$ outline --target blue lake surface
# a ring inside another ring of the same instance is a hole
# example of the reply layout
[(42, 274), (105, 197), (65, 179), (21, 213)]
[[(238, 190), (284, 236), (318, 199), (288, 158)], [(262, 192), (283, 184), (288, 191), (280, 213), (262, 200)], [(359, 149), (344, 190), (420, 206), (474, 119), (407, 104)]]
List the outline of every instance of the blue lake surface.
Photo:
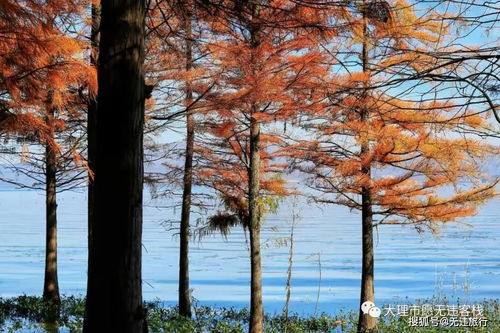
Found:
[[(429, 233), (418, 234), (413, 228), (398, 226), (382, 226), (375, 232), (376, 256), (376, 303), (406, 303), (435, 296), (461, 299), (462, 303), (471, 304), (487, 298), (500, 298), (500, 201), (496, 200), (483, 207), (478, 215), (462, 220), (471, 226), (448, 223), (437, 237)], [(291, 310), (303, 314), (325, 311), (330, 313), (356, 308), (359, 296), (360, 272), (360, 215), (341, 207), (308, 205), (303, 202), (299, 211), (301, 218), (295, 229), (295, 252), (293, 269)], [(0, 298), (22, 294), (41, 295), (43, 283), (44, 241), (44, 192), (12, 190), (0, 191)], [(193, 295), (201, 305), (248, 307), (249, 297), (249, 270), (248, 249), (242, 229), (237, 228), (225, 239), (219, 235), (207, 237), (201, 242), (192, 242), (190, 260)], [(181, 213), (156, 207), (169, 204), (147, 199), (144, 213), (143, 290), (145, 300), (158, 299), (170, 304), (176, 304), (177, 288), (178, 239), (163, 221), (174, 219)], [(66, 192), (59, 195), (59, 276), (61, 293), (84, 295), (86, 284), (87, 251), (86, 246), (86, 192)], [(290, 235), (291, 204), (285, 201), (279, 213), (266, 219), (262, 237), (263, 257), (264, 306), (266, 312), (280, 312), (284, 302), (289, 250), (287, 246), (278, 246), (276, 239)]]

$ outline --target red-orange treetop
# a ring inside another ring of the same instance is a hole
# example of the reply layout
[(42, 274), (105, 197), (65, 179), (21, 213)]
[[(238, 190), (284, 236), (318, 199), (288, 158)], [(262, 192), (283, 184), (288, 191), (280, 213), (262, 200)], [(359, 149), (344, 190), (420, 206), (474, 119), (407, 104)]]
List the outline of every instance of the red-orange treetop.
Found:
[[(352, 31), (350, 35), (352, 54), (358, 54), (359, 60), (347, 58), (342, 62), (347, 69), (330, 81), (328, 97), (330, 101), (329, 106), (304, 115), (308, 120), (303, 123), (303, 129), (309, 133), (307, 138), (298, 138), (295, 143), (283, 151), (285, 155), (294, 159), (298, 168), (310, 176), (310, 183), (319, 193), (314, 197), (321, 202), (334, 203), (361, 210), (362, 206), (360, 195), (363, 187), (370, 189), (374, 214), (379, 216), (378, 223), (409, 223), (419, 228), (425, 226), (437, 231), (435, 222), (453, 221), (457, 218), (475, 214), (477, 206), (496, 195), (495, 188), (497, 181), (484, 173), (481, 168), (482, 163), (498, 153), (499, 149), (474, 134), (491, 132), (486, 112), (447, 99), (447, 91), (438, 85), (411, 82), (410, 86), (404, 84), (406, 68), (413, 67), (422, 70), (436, 65), (425, 52), (439, 46), (447, 27), (437, 23), (435, 13), (421, 18), (403, 1), (396, 1), (387, 22), (367, 20), (367, 30), (363, 28), (363, 16), (354, 14), (350, 19)], [(361, 47), (364, 43), (367, 57), (364, 70), (360, 69), (363, 58)]]
[(62, 29), (84, 9), (74, 0), (49, 0), (45, 1), (25, 0), (21, 1), (1, 0), (0, 5), (2, 16), (0, 23), (0, 48), (2, 52), (0, 59), (0, 131), (5, 132), (16, 132), (26, 135), (34, 133), (43, 140), (50, 140), (46, 134), (48, 127), (45, 121), (49, 112), (55, 109), (63, 111), (67, 105), (75, 103), (79, 89), (96, 89), (95, 76), (93, 71), (86, 63), (85, 45)]
[(325, 28), (329, 12), (323, 9), (297, 5), (292, 1), (272, 1), (264, 5), (246, 4), (241, 8), (232, 8), (233, 2), (224, 3), (232, 10), (223, 11), (208, 23), (214, 37), (207, 46), (213, 71), (217, 78), (215, 86), (205, 99), (204, 116), (202, 126), (204, 136), (198, 140), (198, 152), (201, 160), (197, 166), (198, 176), (203, 184), (214, 188), (226, 198), (231, 197), (236, 201), (247, 202), (249, 193), (250, 151), (250, 127), (252, 120), (261, 124), (260, 138), (260, 200), (264, 206), (271, 203), (270, 197), (288, 195), (284, 180), (280, 175), (286, 166), (283, 162), (275, 159), (274, 153), (282, 141), (272, 128), (273, 123), (291, 122), (300, 110), (314, 107), (308, 98), (303, 98), (299, 91), (322, 85), (328, 75), (329, 66), (326, 62), (320, 42), (333, 36), (333, 32)]

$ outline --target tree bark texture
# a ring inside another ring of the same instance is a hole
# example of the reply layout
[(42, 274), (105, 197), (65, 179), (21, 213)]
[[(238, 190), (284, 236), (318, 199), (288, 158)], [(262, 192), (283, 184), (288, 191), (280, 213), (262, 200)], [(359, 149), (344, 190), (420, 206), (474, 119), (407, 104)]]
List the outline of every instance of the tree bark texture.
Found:
[(251, 268), (251, 293), (250, 316), (250, 333), (261, 333), (263, 330), (263, 314), (262, 291), (261, 249), (260, 242), (261, 216), (259, 207), (260, 177), (260, 124), (256, 119), (252, 118), (250, 128), (250, 159), (249, 182), (249, 208), (250, 230), (250, 246)]
[[(358, 332), (374, 332), (377, 328), (377, 319), (361, 311), (361, 304), (367, 301), (375, 303), (374, 286), (374, 259), (373, 236), (373, 217), (372, 206), (371, 189), (370, 185), (371, 181), (371, 166), (368, 164), (361, 167), (361, 173), (366, 176), (367, 183), (363, 185), (361, 190), (362, 212), (362, 267), (360, 305), (358, 327)], [(368, 53), (368, 30), (366, 17), (363, 17), (363, 40), (361, 60), (362, 60), (363, 72), (369, 72)], [(370, 152), (369, 139), (361, 144), (361, 159)], [(360, 120), (366, 123), (369, 119), (369, 108), (362, 108), (360, 111)], [(365, 90), (362, 97), (367, 96), (368, 90), (368, 83), (365, 83)]]
[[(46, 240), (45, 263), (44, 285), (43, 292), (43, 299), (56, 306), (60, 305), (60, 298), (58, 281), (57, 262), (57, 184), (56, 180), (57, 166), (57, 154), (52, 144), (47, 143), (45, 149), (45, 158), (46, 196)], [(53, 118), (54, 114), (52, 111), (48, 118), (52, 139), (54, 139)]]
[(141, 260), (143, 171), (144, 78), (143, 64), (144, 60), (144, 24), (146, 3), (142, 0), (111, 0), (101, 2), (100, 42), (99, 47), (98, 82), (99, 87), (97, 100), (94, 171), (94, 192), (91, 209), (93, 215), (91, 221), (91, 247), (89, 251), (89, 264), (86, 311), (84, 331), (88, 333), (110, 332), (133, 333), (141, 333), (146, 329), (145, 314), (142, 304)]
[[(186, 127), (187, 131), (186, 136), (185, 162), (183, 184), (182, 208), (181, 213), (180, 230), (179, 275), (179, 315), (187, 317), (191, 317), (191, 299), (189, 283), (189, 248), (190, 226), (190, 217), (192, 189), (193, 165), (195, 125), (193, 110), (189, 109), (186, 114)], [(185, 43), (186, 71), (191, 70), (193, 65), (192, 48), (192, 20), (190, 8), (185, 10)], [(190, 83), (186, 82), (186, 91), (185, 103), (188, 107), (193, 101), (193, 95)]]

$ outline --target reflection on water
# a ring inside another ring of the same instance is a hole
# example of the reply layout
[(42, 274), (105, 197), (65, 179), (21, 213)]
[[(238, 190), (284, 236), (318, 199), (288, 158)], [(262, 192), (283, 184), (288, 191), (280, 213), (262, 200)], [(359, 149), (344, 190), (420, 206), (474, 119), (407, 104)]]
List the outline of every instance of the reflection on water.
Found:
[[(473, 302), (488, 298), (500, 298), (500, 229), (497, 220), (500, 209), (498, 200), (485, 206), (480, 215), (464, 220), (474, 227), (447, 225), (438, 238), (430, 234), (418, 234), (414, 229), (397, 226), (383, 226), (376, 233), (376, 287), (377, 303), (397, 302), (443, 295), (461, 298), (465, 302)], [(302, 217), (295, 229), (295, 252), (293, 273), (291, 310), (301, 313), (313, 313), (318, 301), (319, 311), (334, 312), (340, 308), (354, 308), (359, 297), (360, 259), (360, 230), (359, 215), (339, 207), (310, 207), (304, 204), (300, 212)], [(16, 296), (22, 293), (40, 295), (43, 284), (44, 237), (44, 193), (30, 191), (0, 191), (0, 297)], [(249, 267), (246, 242), (242, 230), (236, 228), (226, 241), (220, 236), (208, 237), (201, 242), (193, 242), (191, 249), (191, 285), (194, 297), (203, 305), (227, 305), (244, 306), (248, 305), (249, 283)], [(173, 218), (171, 212), (151, 207), (151, 203), (145, 210), (144, 239), (143, 287), (145, 299), (162, 299), (168, 304), (174, 304), (177, 296), (177, 237), (160, 222)], [(67, 192), (60, 195), (59, 210), (59, 275), (61, 292), (65, 294), (84, 294), (86, 281), (86, 193)], [(286, 246), (279, 247), (271, 239), (289, 236), (290, 207), (285, 203), (279, 215), (270, 217), (266, 220), (262, 238), (270, 241), (263, 251), (264, 297), (266, 311), (279, 311), (284, 303), (288, 250)]]

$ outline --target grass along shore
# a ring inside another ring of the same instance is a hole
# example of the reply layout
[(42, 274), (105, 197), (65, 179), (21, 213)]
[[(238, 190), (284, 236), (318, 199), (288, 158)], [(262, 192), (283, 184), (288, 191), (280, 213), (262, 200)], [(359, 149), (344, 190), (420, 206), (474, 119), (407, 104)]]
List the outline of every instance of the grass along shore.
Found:
[[(70, 296), (63, 297), (58, 316), (54, 315), (49, 305), (44, 302), (41, 297), (23, 295), (18, 297), (10, 298), (0, 298), (0, 332), (31, 332), (63, 332), (76, 333), (82, 331), (85, 298)], [(150, 333), (238, 333), (247, 332), (249, 313), (248, 309), (202, 307), (195, 307), (192, 319), (186, 319), (178, 316), (177, 308), (164, 306), (159, 302), (146, 302), (145, 306), (148, 310), (148, 324)], [(479, 317), (483, 320), (483, 326), (479, 328), (479, 321), (470, 322), (468, 327), (461, 326), (450, 327), (450, 316), (443, 313), (436, 315), (440, 326), (433, 326), (430, 320), (427, 326), (421, 326), (426, 321), (411, 319), (423, 316), (410, 316), (384, 315), (379, 318), (379, 332), (394, 332), (398, 333), (415, 332), (500, 332), (500, 300), (484, 300), (481, 304), (474, 304), (479, 307), (482, 313)], [(272, 333), (339, 332), (356, 332), (356, 326), (358, 318), (357, 310), (346, 312), (340, 311), (333, 315), (324, 313), (317, 316), (300, 316), (292, 313), (287, 316), (278, 314), (266, 314), (265, 319), (265, 333)], [(448, 305), (452, 306), (461, 304), (448, 302), (444, 299), (440, 301), (433, 300), (406, 305), (416, 305), (429, 304), (435, 307)], [(382, 314), (386, 313), (389, 307), (394, 308), (395, 315), (398, 304), (382, 306)]]

